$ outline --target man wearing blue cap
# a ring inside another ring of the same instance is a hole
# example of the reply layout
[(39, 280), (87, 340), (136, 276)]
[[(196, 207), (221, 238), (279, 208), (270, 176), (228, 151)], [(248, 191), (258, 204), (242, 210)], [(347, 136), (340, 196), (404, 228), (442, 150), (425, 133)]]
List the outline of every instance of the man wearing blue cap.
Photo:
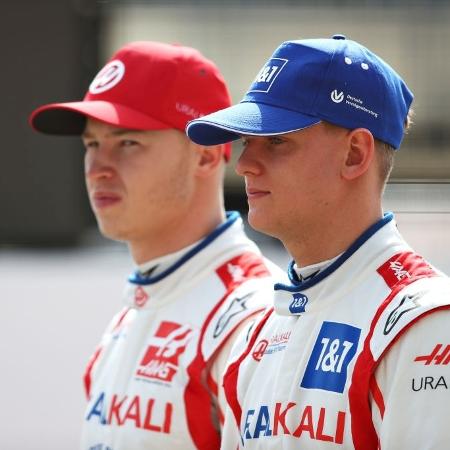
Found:
[(190, 122), (187, 128), (188, 136), (197, 144), (216, 145), (243, 137), (244, 149), (237, 165), (237, 172), (245, 177), (249, 208), (249, 222), (255, 228), (280, 239), (294, 258), (288, 271), (290, 285), (276, 284), (274, 303), (235, 347), (225, 379), (225, 389), (229, 407), (222, 444), (223, 449), (248, 448), (294, 449), (342, 448), (359, 450), (424, 448), (445, 449), (450, 441), (449, 413), (450, 365), (450, 283), (447, 277), (414, 252), (398, 233), (392, 213), (383, 214), (381, 202), (383, 190), (391, 169), (394, 151), (399, 148), (408, 123), (412, 94), (402, 79), (389, 65), (363, 46), (340, 35), (330, 39), (314, 39), (284, 42), (259, 72), (241, 103)]

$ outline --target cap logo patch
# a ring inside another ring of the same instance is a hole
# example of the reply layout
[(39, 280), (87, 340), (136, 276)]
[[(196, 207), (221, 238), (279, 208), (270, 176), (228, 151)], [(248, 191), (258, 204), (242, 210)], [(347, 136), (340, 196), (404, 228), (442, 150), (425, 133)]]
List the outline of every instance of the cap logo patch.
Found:
[(261, 92), (268, 93), (275, 80), (288, 61), (287, 59), (279, 58), (271, 58), (263, 67), (259, 72), (254, 81), (248, 92)]
[(344, 99), (344, 94), (342, 91), (338, 93), (338, 91), (337, 90), (333, 90), (331, 93), (331, 100), (335, 103), (341, 103)]
[(93, 94), (98, 94), (106, 91), (110, 89), (119, 83), (123, 76), (125, 72), (125, 67), (123, 63), (119, 60), (113, 60), (104, 66), (96, 76), (92, 82), (89, 87), (89, 92)]

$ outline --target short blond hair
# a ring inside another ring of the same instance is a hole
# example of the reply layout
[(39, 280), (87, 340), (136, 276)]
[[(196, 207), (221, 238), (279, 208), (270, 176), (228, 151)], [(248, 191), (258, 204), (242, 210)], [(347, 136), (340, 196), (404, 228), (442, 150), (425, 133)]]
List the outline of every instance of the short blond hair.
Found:
[[(379, 173), (383, 188), (387, 182), (392, 171), (394, 163), (394, 157), (395, 149), (391, 145), (379, 140), (375, 140), (375, 146), (378, 157)], [(405, 120), (404, 129), (404, 134), (408, 133), (409, 130), (412, 125), (412, 119), (414, 112), (412, 109), (410, 109)]]

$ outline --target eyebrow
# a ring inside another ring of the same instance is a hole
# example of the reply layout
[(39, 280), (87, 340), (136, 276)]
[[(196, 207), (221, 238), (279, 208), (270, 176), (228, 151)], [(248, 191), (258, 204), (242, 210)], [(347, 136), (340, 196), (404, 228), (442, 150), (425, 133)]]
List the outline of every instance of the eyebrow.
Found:
[[(115, 136), (120, 136), (131, 133), (143, 133), (143, 130), (127, 129), (118, 129), (110, 132), (108, 135)], [(84, 131), (81, 135), (82, 138), (95, 138), (95, 135), (94, 135), (88, 131)]]

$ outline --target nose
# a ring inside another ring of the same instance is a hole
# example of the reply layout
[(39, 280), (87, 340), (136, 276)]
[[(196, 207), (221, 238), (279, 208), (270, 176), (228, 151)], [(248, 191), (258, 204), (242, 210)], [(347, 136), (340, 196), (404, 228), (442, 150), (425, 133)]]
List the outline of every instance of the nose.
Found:
[(260, 159), (261, 153), (258, 149), (258, 143), (253, 139), (247, 142), (237, 162), (235, 169), (236, 173), (241, 176), (258, 175), (262, 172), (263, 167)]
[(111, 179), (114, 175), (114, 168), (110, 156), (110, 152), (108, 152), (108, 149), (103, 146), (99, 146), (94, 149), (87, 149), (85, 155), (85, 176), (88, 181), (93, 181), (103, 179)]

